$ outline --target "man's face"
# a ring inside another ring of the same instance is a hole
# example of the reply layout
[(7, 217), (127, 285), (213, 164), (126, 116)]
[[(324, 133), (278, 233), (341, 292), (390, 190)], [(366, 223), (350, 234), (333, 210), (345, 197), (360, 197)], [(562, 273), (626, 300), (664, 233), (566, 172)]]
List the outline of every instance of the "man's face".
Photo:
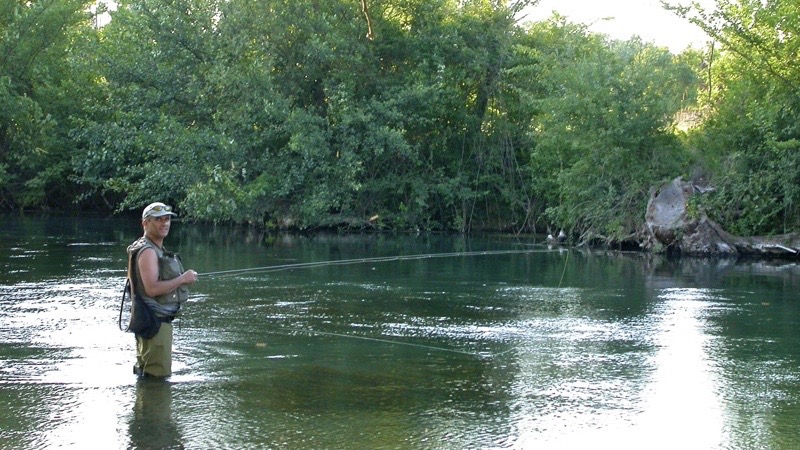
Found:
[(171, 223), (171, 216), (169, 215), (158, 217), (147, 217), (144, 222), (145, 234), (163, 239), (168, 235)]

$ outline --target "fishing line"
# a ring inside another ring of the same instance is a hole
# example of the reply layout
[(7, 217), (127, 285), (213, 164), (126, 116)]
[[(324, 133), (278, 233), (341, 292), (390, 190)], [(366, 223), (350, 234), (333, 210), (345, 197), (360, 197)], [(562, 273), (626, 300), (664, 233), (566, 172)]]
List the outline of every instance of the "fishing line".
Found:
[[(217, 276), (222, 277), (248, 273), (285, 271), (283, 270), (305, 269), (339, 265), (345, 265), (399, 261), (439, 258), (501, 255), (549, 252), (553, 250), (503, 250), (499, 251), (485, 251), (463, 252), (439, 253), (363, 258), (288, 264), (208, 272), (197, 275), (212, 277)], [(409, 346), (444, 352), (455, 353), (480, 358), (493, 357), (489, 355), (481, 353), (394, 340), (338, 333), (296, 328), (278, 327), (276, 331), (322, 335), (335, 337), (357, 339), (388, 344)], [(509, 349), (494, 356), (506, 353), (514, 349)]]
[(228, 276), (247, 273), (262, 272), (269, 272), (298, 269), (314, 268), (327, 266), (385, 262), (425, 259), (453, 257), (482, 256), (532, 253), (543, 252), (550, 252), (553, 250), (544, 250), (540, 251), (530, 250), (505, 250), (501, 251), (485, 251), (442, 253), (407, 255), (402, 255), (382, 257), (362, 258), (301, 263), (288, 264), (239, 269), (226, 270), (202, 273), (197, 275), (208, 276)]
[(558, 286), (558, 288), (561, 288), (565, 273), (566, 273), (567, 265), (569, 258), (571, 252), (568, 251), (565, 260), (565, 262), (561, 277)]
[(349, 338), (389, 344), (410, 346), (445, 352), (455, 353), (474, 357), (483, 358), (486, 356), (476, 352), (470, 352), (461, 350), (415, 343), (386, 339), (377, 338), (339, 333), (319, 331), (307, 329), (281, 327), (276, 328), (282, 331), (330, 336), (344, 338)]

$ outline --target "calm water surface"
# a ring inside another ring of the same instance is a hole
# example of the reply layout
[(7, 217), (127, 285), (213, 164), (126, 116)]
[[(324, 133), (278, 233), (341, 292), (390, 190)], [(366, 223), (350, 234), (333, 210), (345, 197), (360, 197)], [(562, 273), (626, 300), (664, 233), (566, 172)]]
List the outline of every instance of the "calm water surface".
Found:
[[(533, 238), (358, 235), (276, 236), (234, 229), (175, 222), (166, 246), (181, 253), (187, 266), (202, 273), (175, 333), (175, 374), (167, 381), (138, 380), (132, 373), (135, 348), (133, 335), (119, 331), (117, 323), (126, 266), (125, 247), (142, 233), (136, 220), (4, 217), (0, 221), (0, 448), (350, 449), (575, 448), (800, 449), (800, 311), (798, 293), (800, 270), (796, 264), (694, 260), (672, 261), (652, 256), (546, 248)], [(495, 252), (524, 249), (528, 252), (381, 261), (213, 276), (208, 272), (353, 259), (458, 252)]]

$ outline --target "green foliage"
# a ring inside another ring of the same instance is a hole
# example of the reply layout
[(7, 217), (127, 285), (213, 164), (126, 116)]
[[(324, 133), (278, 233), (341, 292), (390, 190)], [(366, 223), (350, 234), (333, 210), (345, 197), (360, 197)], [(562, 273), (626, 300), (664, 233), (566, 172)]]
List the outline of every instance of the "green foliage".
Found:
[(537, 90), (525, 92), (525, 86), (518, 87), (538, 113), (529, 131), (535, 144), (531, 154), (531, 166), (538, 195), (546, 200), (548, 217), (556, 224), (588, 239), (601, 239), (611, 242), (626, 240), (640, 228), (650, 186), (681, 171), (687, 160), (673, 131), (673, 116), (684, 104), (684, 95), (695, 83), (688, 68), (665, 50), (646, 45), (637, 40), (609, 43), (595, 35), (587, 35), (581, 27), (569, 24), (557, 17), (551, 22), (538, 24), (534, 31), (539, 40), (521, 51), (530, 55), (530, 72), (538, 75), (540, 84), (531, 86)]
[[(794, 60), (797, 7), (789, 2), (721, 2), (721, 13), (697, 16), (727, 47), (708, 54), (692, 51), (677, 55), (637, 40), (614, 42), (558, 17), (522, 29), (513, 14), (531, 1), (369, 0), (367, 12), (352, 0), (126, 0), (119, 3), (108, 26), (92, 29), (86, 1), (40, 0), (26, 3), (5, 2), (0, 9), (0, 189), (3, 208), (44, 207), (73, 202), (124, 211), (158, 200), (176, 204), (184, 218), (300, 228), (364, 226), (370, 218), (379, 217), (375, 225), (388, 228), (469, 231), (484, 228), (523, 231), (563, 228), (586, 240), (627, 241), (640, 229), (650, 186), (688, 172), (697, 158), (711, 174), (718, 192), (692, 206), (743, 233), (790, 230), (798, 228), (798, 78)], [(695, 92), (711, 114), (704, 127), (683, 140), (674, 123), (676, 113), (695, 104)]]
[(798, 41), (795, 37), (800, 29), (800, 6), (796, 1), (736, 2), (719, 0), (715, 11), (710, 12), (697, 8), (679, 10), (682, 14), (701, 26), (722, 45), (720, 49), (710, 48), (707, 60), (707, 80), (711, 94), (706, 99), (713, 115), (692, 138), (693, 145), (702, 151), (701, 156), (718, 190), (706, 202), (708, 214), (723, 224), (731, 232), (744, 235), (763, 234), (779, 234), (797, 230), (800, 223), (798, 206), (800, 202), (800, 171), (798, 145), (800, 138), (800, 72), (797, 68)]
[(36, 0), (27, 2), (5, 1), (0, 6), (0, 195), (0, 207), (7, 208), (55, 206), (70, 200), (74, 193), (71, 186), (64, 181), (69, 171), (69, 114), (80, 109), (80, 97), (71, 95), (67, 90), (81, 86), (81, 74), (73, 71), (68, 63), (72, 49), (87, 29), (89, 16), (85, 12), (87, 0)]

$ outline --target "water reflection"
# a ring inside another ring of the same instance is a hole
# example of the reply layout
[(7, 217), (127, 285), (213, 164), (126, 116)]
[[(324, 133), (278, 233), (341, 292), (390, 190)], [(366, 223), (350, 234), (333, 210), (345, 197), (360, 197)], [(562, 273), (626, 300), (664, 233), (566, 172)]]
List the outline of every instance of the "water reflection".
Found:
[(635, 429), (640, 438), (648, 437), (658, 442), (670, 442), (677, 446), (685, 448), (727, 448), (729, 443), (725, 440), (724, 405), (719, 392), (720, 381), (712, 362), (718, 357), (710, 352), (715, 348), (708, 320), (712, 311), (720, 306), (713, 291), (702, 289), (667, 289), (659, 296), (660, 304), (654, 342), (657, 349), (652, 361), (654, 371), (643, 394), (642, 413), (636, 418)]
[(173, 383), (164, 380), (143, 378), (136, 383), (135, 394), (135, 403), (128, 424), (129, 448), (136, 449), (184, 449), (184, 442), (181, 431), (175, 418), (172, 405), (173, 399)]
[[(0, 405), (0, 448), (353, 448), (506, 448), (797, 448), (800, 442), (796, 432), (800, 401), (800, 309), (796, 287), (800, 272), (790, 265), (653, 258), (636, 254), (559, 250), (491, 257), (401, 261), (206, 279), (197, 284), (175, 334), (175, 374), (167, 381), (137, 380), (132, 374), (134, 337), (119, 331), (116, 324), (125, 263), (125, 246), (140, 232), (135, 223), (44, 224), (27, 220), (0, 231)], [(201, 272), (281, 264), (405, 254), (520, 248), (520, 242), (493, 237), (315, 236), (279, 236), (221, 227), (211, 228), (175, 223), (175, 248)]]
[(8, 448), (92, 448), (103, 442), (105, 448), (121, 448), (123, 436), (119, 434), (120, 426), (119, 421), (129, 402), (123, 388), (107, 389), (78, 387), (73, 385), (49, 385), (36, 388), (38, 398), (42, 402), (36, 417), (36, 427), (24, 431), (35, 439), (30, 446), (12, 446)]
[[(510, 443), (517, 448), (618, 448), (635, 449), (667, 443), (670, 448), (726, 448), (724, 410), (712, 361), (715, 356), (710, 353), (708, 314), (717, 307), (705, 290), (668, 289), (660, 293), (653, 311), (636, 322), (619, 323), (570, 318), (573, 324), (552, 325), (553, 330), (543, 334), (536, 350), (539, 358), (521, 360), (521, 391), (533, 390), (536, 394), (520, 413), (518, 439)], [(543, 373), (554, 377), (542, 378)]]

